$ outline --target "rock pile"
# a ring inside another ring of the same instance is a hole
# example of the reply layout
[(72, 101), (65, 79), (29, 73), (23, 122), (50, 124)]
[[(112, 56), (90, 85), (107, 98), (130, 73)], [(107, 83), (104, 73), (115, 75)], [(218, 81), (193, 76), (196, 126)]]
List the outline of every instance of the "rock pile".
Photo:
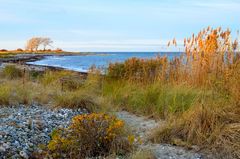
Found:
[(7, 107), (0, 107), (0, 158), (29, 158), (32, 152), (42, 151), (40, 150), (39, 145), (48, 143), (50, 139), (50, 135), (53, 130), (57, 128), (63, 127), (67, 127), (70, 123), (72, 118), (77, 115), (87, 113), (87, 111), (78, 109), (79, 110), (65, 109), (52, 109), (42, 106), (34, 105), (30, 106), (26, 106), (22, 105), (23, 106)]

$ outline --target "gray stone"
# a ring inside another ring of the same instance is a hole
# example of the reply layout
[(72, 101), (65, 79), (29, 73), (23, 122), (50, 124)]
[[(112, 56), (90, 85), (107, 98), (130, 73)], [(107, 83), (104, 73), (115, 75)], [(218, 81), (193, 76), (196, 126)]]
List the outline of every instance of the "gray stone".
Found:
[(0, 146), (0, 152), (5, 152), (6, 150), (6, 148), (2, 146)]
[[(23, 105), (19, 106), (6, 107), (0, 106), (0, 158), (28, 158), (32, 152), (36, 152), (39, 151), (38, 144), (47, 144), (50, 139), (50, 135), (53, 130), (62, 127), (67, 127), (71, 123), (72, 117), (83, 113), (81, 109), (77, 110), (65, 109), (50, 109), (43, 106), (39, 106), (35, 105), (27, 107)], [(11, 126), (12, 122), (13, 124), (18, 126)]]
[(29, 158), (26, 152), (24, 151), (20, 151), (20, 153), (19, 153), (21, 157), (25, 158), (23, 159), (28, 159)]

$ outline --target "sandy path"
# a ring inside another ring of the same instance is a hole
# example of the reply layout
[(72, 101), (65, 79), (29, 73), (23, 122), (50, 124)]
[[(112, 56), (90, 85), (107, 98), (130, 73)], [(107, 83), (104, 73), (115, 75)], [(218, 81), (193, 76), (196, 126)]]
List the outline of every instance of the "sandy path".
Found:
[(147, 137), (151, 132), (154, 128), (156, 128), (159, 124), (163, 124), (164, 121), (162, 121), (156, 122), (155, 120), (144, 118), (146, 117), (140, 117), (129, 113), (125, 111), (121, 111), (123, 112), (117, 112), (117, 116), (121, 119), (125, 121), (133, 131), (134, 132), (136, 136), (140, 136), (143, 141), (143, 144), (139, 146), (139, 150), (144, 149), (144, 150), (148, 149), (152, 151), (158, 159), (201, 159), (204, 157), (198, 153), (197, 153), (192, 150), (187, 150), (181, 147), (174, 146), (166, 144), (152, 144), (151, 142), (147, 141)]

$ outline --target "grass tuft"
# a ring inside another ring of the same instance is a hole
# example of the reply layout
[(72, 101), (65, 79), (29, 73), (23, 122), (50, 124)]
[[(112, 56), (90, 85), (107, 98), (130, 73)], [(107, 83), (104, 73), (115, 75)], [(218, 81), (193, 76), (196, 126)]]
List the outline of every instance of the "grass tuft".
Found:
[(4, 76), (10, 79), (14, 79), (23, 77), (23, 71), (22, 73), (21, 69), (19, 69), (14, 65), (8, 65), (4, 67), (3, 71), (2, 71)]

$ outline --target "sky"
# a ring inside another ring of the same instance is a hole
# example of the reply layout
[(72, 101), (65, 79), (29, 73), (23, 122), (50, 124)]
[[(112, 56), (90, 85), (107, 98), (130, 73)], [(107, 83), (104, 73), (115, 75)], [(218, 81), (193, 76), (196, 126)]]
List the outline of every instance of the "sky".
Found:
[(196, 33), (207, 26), (229, 28), (234, 32), (240, 29), (240, 0), (0, 0), (0, 48), (11, 49), (24, 48), (27, 40), (32, 37), (50, 37), (54, 42), (53, 46), (61, 48), (65, 50), (74, 51), (162, 51), (177, 50), (180, 48), (167, 48), (166, 45), (169, 40), (176, 38), (180, 47), (183, 39), (192, 35), (192, 33)]

